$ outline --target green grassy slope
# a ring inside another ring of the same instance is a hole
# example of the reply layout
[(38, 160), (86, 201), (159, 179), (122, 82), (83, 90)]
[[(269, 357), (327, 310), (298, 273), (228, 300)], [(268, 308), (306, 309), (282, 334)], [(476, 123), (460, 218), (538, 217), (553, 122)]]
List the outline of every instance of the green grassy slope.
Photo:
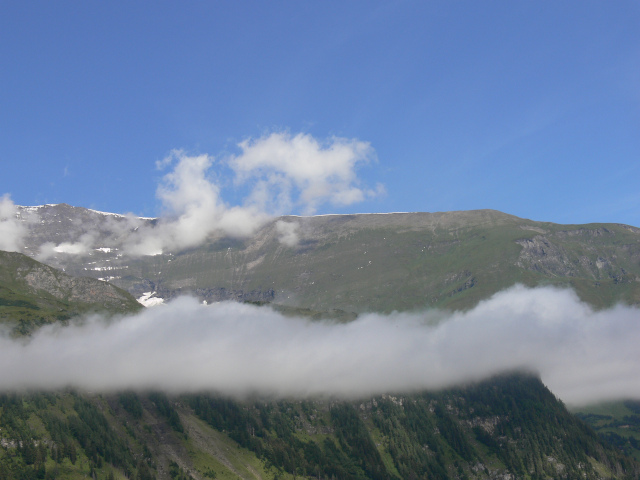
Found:
[(142, 308), (132, 296), (118, 287), (90, 278), (73, 278), (60, 271), (36, 261), (22, 254), (0, 251), (0, 321), (7, 322), (16, 325), (16, 332), (24, 335), (41, 325), (70, 318), (74, 316), (90, 312), (101, 311), (116, 313), (134, 312)]
[(513, 284), (566, 286), (575, 289), (582, 299), (599, 308), (621, 301), (630, 304), (640, 304), (640, 229), (613, 224), (561, 225), (525, 220), (493, 210), (432, 214), (351, 215), (301, 218), (287, 217), (282, 220), (297, 223), (301, 239), (297, 246), (289, 247), (278, 242), (275, 223), (264, 227), (254, 238), (242, 241), (218, 238), (199, 248), (168, 255), (122, 260), (127, 266), (117, 284), (131, 291), (153, 288), (166, 297), (193, 291), (203, 299), (238, 299), (264, 301), (321, 311), (336, 308), (351, 312), (406, 310), (433, 307), (464, 309)]
[[(528, 220), (491, 210), (430, 213), (409, 213), (283, 217), (266, 224), (249, 239), (237, 239), (214, 236), (197, 248), (138, 258), (129, 257), (117, 242), (123, 219), (67, 205), (44, 206), (38, 210), (39, 221), (29, 223), (28, 252), (35, 254), (43, 242), (73, 242), (90, 232), (98, 236), (96, 248), (83, 254), (56, 254), (47, 261), (73, 275), (91, 275), (97, 278), (106, 278), (137, 296), (153, 290), (166, 299), (187, 292), (209, 301), (230, 300), (269, 302), (320, 311), (336, 308), (351, 312), (405, 310), (437, 307), (464, 309), (500, 290), (519, 282), (528, 285), (555, 284), (574, 288), (583, 299), (597, 307), (605, 307), (619, 301), (640, 304), (640, 228), (614, 224), (562, 225)], [(288, 246), (279, 242), (278, 221), (294, 224), (299, 240), (296, 246)]]

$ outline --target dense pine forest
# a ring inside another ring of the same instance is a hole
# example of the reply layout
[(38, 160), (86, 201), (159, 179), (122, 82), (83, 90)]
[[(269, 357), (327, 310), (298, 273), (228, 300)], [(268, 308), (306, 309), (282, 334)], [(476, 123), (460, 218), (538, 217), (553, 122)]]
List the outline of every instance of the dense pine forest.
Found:
[(0, 395), (0, 478), (9, 480), (85, 478), (106, 479), (201, 479), (208, 478), (423, 479), (520, 478), (524, 479), (579, 478), (639, 478), (640, 465), (620, 452), (614, 445), (601, 442), (591, 428), (569, 412), (536, 377), (525, 374), (510, 374), (472, 385), (439, 392), (428, 392), (345, 401), (334, 399), (272, 400), (261, 398), (237, 400), (206, 393), (171, 397), (161, 392), (96, 394), (74, 392), (6, 394)]

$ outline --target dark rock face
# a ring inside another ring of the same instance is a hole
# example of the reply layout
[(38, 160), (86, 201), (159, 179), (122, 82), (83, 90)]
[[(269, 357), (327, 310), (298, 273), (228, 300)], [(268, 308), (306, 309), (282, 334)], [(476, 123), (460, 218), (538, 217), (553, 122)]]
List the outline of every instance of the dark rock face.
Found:
[(519, 267), (553, 277), (573, 277), (597, 280), (611, 279), (616, 283), (638, 281), (638, 276), (630, 275), (628, 269), (638, 266), (640, 262), (640, 252), (637, 245), (618, 245), (614, 242), (608, 245), (603, 239), (610, 239), (617, 234), (605, 228), (594, 228), (593, 230), (583, 229), (568, 232), (564, 231), (558, 232), (554, 235), (541, 235), (516, 241), (522, 248), (517, 263)]
[(565, 251), (552, 243), (544, 236), (536, 236), (530, 239), (523, 239), (516, 242), (523, 247), (518, 260), (518, 266), (542, 273), (572, 277), (577, 275), (576, 270)]

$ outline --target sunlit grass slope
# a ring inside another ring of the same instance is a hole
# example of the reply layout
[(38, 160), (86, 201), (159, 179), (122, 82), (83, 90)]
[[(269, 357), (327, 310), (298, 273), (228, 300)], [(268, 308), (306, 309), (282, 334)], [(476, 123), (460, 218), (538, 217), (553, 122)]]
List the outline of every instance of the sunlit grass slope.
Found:
[(407, 310), (435, 307), (465, 309), (518, 282), (529, 286), (554, 285), (573, 288), (583, 300), (598, 308), (620, 302), (640, 304), (640, 229), (612, 224), (562, 225), (526, 220), (492, 210), (432, 214), (347, 215), (302, 218), (290, 216), (280, 220), (297, 223), (300, 239), (296, 247), (279, 243), (275, 224), (266, 225), (254, 238), (244, 240), (218, 239), (196, 249), (130, 261), (118, 284), (132, 290), (145, 279), (151, 281), (156, 289), (168, 296), (190, 291), (202, 297), (260, 300), (323, 311), (335, 308), (353, 312)]

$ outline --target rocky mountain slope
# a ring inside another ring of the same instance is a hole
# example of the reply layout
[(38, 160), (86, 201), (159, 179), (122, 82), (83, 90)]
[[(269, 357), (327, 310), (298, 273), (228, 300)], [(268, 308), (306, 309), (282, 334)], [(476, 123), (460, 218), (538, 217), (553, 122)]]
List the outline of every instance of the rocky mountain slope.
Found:
[[(199, 247), (151, 256), (131, 257), (119, 242), (125, 231), (136, 228), (130, 219), (62, 204), (22, 208), (21, 214), (28, 222), (30, 233), (25, 252), (37, 257), (44, 242), (55, 248), (45, 262), (70, 273), (108, 280), (139, 297), (145, 293), (167, 299), (187, 292), (209, 302), (229, 299), (264, 302), (322, 311), (338, 308), (349, 312), (410, 310), (428, 307), (467, 308), (496, 292), (519, 282), (529, 286), (553, 284), (572, 287), (583, 300), (602, 308), (619, 301), (640, 305), (640, 228), (616, 224), (562, 225), (528, 220), (490, 210), (437, 213), (409, 213), (283, 217), (266, 224), (250, 239), (213, 236)], [(282, 223), (297, 236), (297, 243), (283, 243), (280, 236)], [(81, 240), (92, 248), (70, 253)], [(137, 224), (153, 225), (153, 219), (136, 219)]]
[(74, 277), (36, 261), (20, 253), (6, 252), (0, 251), (0, 320), (16, 325), (16, 333), (25, 334), (43, 324), (66, 319), (85, 313), (98, 311), (114, 313), (128, 313), (137, 311), (142, 307), (129, 293), (111, 284), (88, 277)]
[[(362, 311), (410, 310), (424, 307), (468, 308), (511, 284), (572, 286), (585, 301), (600, 308), (618, 302), (640, 305), (640, 229), (623, 225), (559, 225), (526, 220), (493, 211), (302, 217), (282, 217), (264, 225), (251, 239), (214, 236), (199, 247), (149, 256), (130, 256), (123, 239), (133, 237), (137, 228), (153, 226), (156, 221), (108, 214), (66, 205), (21, 208), (20, 215), (29, 229), (26, 252), (49, 263), (49, 267), (20, 254), (0, 254), (0, 313), (19, 324), (19, 333), (28, 333), (34, 326), (98, 308), (120, 313), (141, 308), (128, 293), (98, 279), (109, 280), (140, 298), (170, 299), (186, 292), (208, 302), (227, 299), (271, 304), (283, 312), (349, 320)], [(221, 478), (266, 479), (321, 478), (358, 479), (444, 478), (466, 479), (640, 478), (640, 465), (620, 451), (637, 454), (630, 442), (608, 435), (617, 447), (600, 439), (585, 423), (570, 413), (534, 375), (518, 373), (439, 392), (395, 392), (360, 400), (247, 398), (240, 400), (209, 393), (169, 396), (159, 392), (117, 392), (94, 394), (73, 391), (41, 393), (7, 392), (0, 394), (0, 478), (193, 479)], [(581, 415), (595, 427), (622, 428), (636, 421), (629, 415), (618, 420), (601, 411)], [(282, 240), (282, 223), (298, 241)]]

